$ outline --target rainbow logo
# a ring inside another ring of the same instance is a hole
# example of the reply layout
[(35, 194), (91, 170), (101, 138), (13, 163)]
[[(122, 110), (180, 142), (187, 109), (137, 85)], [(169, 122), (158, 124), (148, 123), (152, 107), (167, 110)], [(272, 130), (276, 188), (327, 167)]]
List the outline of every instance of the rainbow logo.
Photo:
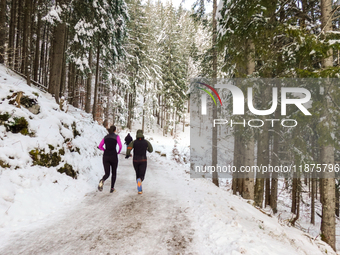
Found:
[[(220, 97), (216, 90), (212, 87), (211, 86), (201, 82), (197, 82), (197, 83), (205, 86), (211, 90), (212, 90), (219, 100), (219, 101), (222, 107), (222, 102)], [(212, 92), (210, 92), (206, 89), (198, 87), (200, 89), (206, 92), (213, 100), (216, 106), (217, 106), (216, 100), (215, 99), (211, 93)]]

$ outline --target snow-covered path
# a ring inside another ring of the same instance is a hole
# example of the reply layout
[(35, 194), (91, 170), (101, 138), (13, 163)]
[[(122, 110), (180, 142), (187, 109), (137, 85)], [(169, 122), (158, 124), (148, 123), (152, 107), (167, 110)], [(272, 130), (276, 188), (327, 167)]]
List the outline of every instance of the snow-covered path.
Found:
[[(134, 171), (132, 167), (131, 158), (127, 160), (121, 154), (120, 159), (116, 184), (117, 193), (109, 194), (110, 183), (109, 178), (105, 183), (103, 192), (94, 191), (88, 194), (82, 203), (76, 208), (58, 216), (43, 227), (30, 232), (26, 231), (17, 233), (10, 238), (7, 245), (0, 250), (0, 254), (138, 254), (192, 254), (192, 239), (195, 231), (191, 228), (191, 222), (185, 210), (173, 197), (169, 196), (171, 183), (170, 175), (165, 179), (166, 172), (155, 165), (148, 168), (145, 181), (143, 186), (144, 194), (138, 196), (136, 188)], [(156, 174), (162, 170), (164, 174)]]
[(256, 209), (241, 198), (214, 186), (209, 180), (201, 179), (190, 179), (186, 167), (154, 154), (150, 154), (146, 178), (143, 184), (143, 195), (137, 195), (134, 172), (131, 159), (124, 159), (124, 155), (120, 155), (116, 186), (117, 192), (109, 194), (110, 180), (106, 181), (103, 192), (98, 192), (93, 186), (93, 192), (87, 193), (83, 201), (59, 214), (37, 223), (34, 227), (27, 227), (20, 230), (11, 232), (0, 246), (0, 254), (130, 254), (154, 254), (161, 255), (196, 254), (239, 255), (243, 254), (254, 255), (276, 254), (280, 255), (293, 254), (313, 255), (322, 254), (335, 254), (328, 245), (322, 242), (318, 238), (309, 236), (298, 230), (280, 223), (276, 217), (269, 217)]

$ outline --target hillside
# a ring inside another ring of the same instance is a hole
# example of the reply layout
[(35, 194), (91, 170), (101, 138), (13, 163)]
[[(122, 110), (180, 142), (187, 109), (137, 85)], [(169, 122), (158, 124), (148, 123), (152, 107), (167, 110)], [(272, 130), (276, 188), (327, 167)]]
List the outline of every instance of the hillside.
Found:
[[(43, 218), (60, 209), (63, 205), (76, 203), (87, 192), (93, 189), (101, 175), (101, 163), (99, 156), (101, 152), (97, 149), (97, 145), (106, 132), (105, 128), (93, 122), (91, 116), (69, 105), (67, 113), (61, 110), (50, 95), (32, 87), (28, 87), (25, 81), (4, 67), (0, 65), (0, 115), (1, 119), (0, 148), (0, 162), (1, 166), (0, 177), (0, 228), (14, 227), (25, 225)], [(18, 107), (11, 103), (13, 94), (23, 91), (23, 97), (27, 97), (27, 101), (32, 101), (35, 106), (39, 106), (39, 114), (34, 114), (22, 105)], [(65, 173), (59, 173), (66, 171), (70, 176)]]

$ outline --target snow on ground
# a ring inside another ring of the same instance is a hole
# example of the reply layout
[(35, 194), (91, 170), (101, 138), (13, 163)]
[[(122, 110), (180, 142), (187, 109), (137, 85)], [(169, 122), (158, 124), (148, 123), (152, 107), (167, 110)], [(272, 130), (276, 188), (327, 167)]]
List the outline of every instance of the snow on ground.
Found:
[[(0, 114), (8, 113), (12, 116), (7, 123), (16, 117), (24, 117), (28, 122), (28, 131), (35, 134), (31, 137), (17, 133), (6, 132), (4, 125), (0, 125), (0, 160), (5, 164), (9, 164), (10, 168), (0, 167), (0, 232), (6, 232), (45, 218), (54, 213), (63, 210), (63, 206), (76, 203), (83, 197), (85, 193), (91, 191), (102, 175), (101, 161), (100, 157), (101, 153), (96, 146), (105, 134), (105, 129), (92, 121), (89, 115), (70, 106), (68, 113), (61, 111), (50, 95), (32, 87), (28, 87), (23, 79), (0, 65)], [(34, 166), (28, 151), (36, 149), (44, 149), (46, 153), (50, 151), (49, 145), (55, 147), (54, 152), (64, 148), (65, 154), (58, 166), (48, 168), (36, 165)], [(23, 91), (25, 95), (37, 100), (41, 108), (40, 113), (36, 115), (23, 107), (19, 108), (8, 103), (7, 97), (18, 91)], [(63, 167), (65, 163), (72, 165), (75, 171), (79, 172), (76, 182), (69, 176), (57, 172), (58, 168)], [(73, 122), (81, 136), (74, 137), (72, 127)], [(80, 154), (76, 151), (78, 147)]]
[[(300, 216), (296, 223), (296, 227), (301, 230), (309, 234), (314, 237), (320, 236), (321, 230), (321, 219), (320, 215), (322, 215), (322, 205), (320, 201), (320, 196), (318, 193), (318, 199), (315, 200), (315, 212), (316, 210), (315, 219), (315, 225), (310, 223), (311, 219), (311, 199), (308, 193), (308, 187), (304, 183), (304, 179), (301, 180), (302, 190), (300, 208)], [(284, 179), (279, 182), (278, 208), (281, 221), (292, 219), (296, 215), (291, 213), (291, 188), (286, 189), (284, 183)], [(338, 217), (336, 217), (336, 246), (338, 250), (340, 247), (340, 240), (339, 236), (340, 230), (340, 221)]]
[[(173, 158), (172, 152), (175, 146), (179, 152), (174, 157), (182, 161), (189, 156), (189, 128), (174, 139), (169, 135), (164, 138), (159, 128), (145, 132), (145, 136), (159, 153), (149, 154), (148, 168), (141, 195), (137, 194), (134, 171), (131, 160), (120, 154), (115, 194), (109, 194), (110, 180), (106, 180), (103, 193), (95, 190), (103, 172), (101, 158), (101, 153), (96, 147), (105, 134), (105, 129), (91, 121), (91, 117), (79, 110), (70, 107), (68, 113), (60, 111), (50, 96), (26, 85), (24, 81), (0, 66), (0, 93), (2, 99), (14, 91), (22, 90), (27, 95), (34, 96), (33, 92), (39, 94), (38, 101), (42, 108), (38, 115), (31, 114), (26, 109), (8, 105), (6, 100), (0, 104), (0, 114), (6, 111), (14, 115), (26, 117), (29, 123), (29, 129), (36, 134), (32, 137), (15, 134), (1, 130), (0, 149), (0, 159), (10, 164), (10, 168), (0, 168), (0, 254), (204, 254), (229, 254), (233, 255), (246, 254), (252, 255), (257, 254), (335, 254), (328, 245), (321, 241), (319, 237), (311, 236), (295, 228), (286, 226), (275, 217), (270, 217), (258, 210), (245, 200), (213, 185), (209, 179), (190, 179), (189, 163), (177, 163)], [(33, 165), (28, 152), (35, 148), (49, 150), (49, 144), (65, 150), (60, 166), (66, 162), (70, 164), (79, 172), (77, 180), (56, 171), (59, 166), (49, 168)], [(81, 136), (74, 137), (71, 125), (74, 121)], [(128, 130), (117, 129), (123, 142)], [(130, 132), (134, 138), (137, 125)], [(68, 137), (71, 143), (65, 142)], [(80, 154), (75, 150), (78, 146)]]
[(82, 202), (75, 206), (59, 214), (51, 217), (36, 229), (23, 228), (19, 231), (11, 231), (11, 236), (0, 250), (0, 254), (128, 254), (266, 254), (334, 254), (326, 244), (305, 234), (294, 228), (280, 225), (275, 218), (271, 218), (256, 209), (242, 199), (212, 185), (209, 180), (199, 179), (190, 179), (183, 166), (179, 168), (178, 164), (156, 155), (153, 159), (149, 159), (146, 179), (143, 183), (144, 195), (138, 195), (135, 182), (131, 159), (125, 159), (123, 154), (119, 158), (118, 176), (116, 186), (117, 192), (109, 194), (110, 181), (105, 183), (103, 192), (92, 191), (86, 194)]
[[(311, 224), (311, 200), (308, 189), (308, 186), (304, 184), (304, 179), (301, 179), (302, 191), (301, 195), (300, 210), (300, 215), (298, 219), (295, 224), (295, 228), (296, 228), (304, 232), (309, 236), (316, 240), (316, 239), (320, 239), (321, 230), (321, 225), (322, 205), (320, 201), (320, 194), (318, 194), (318, 199), (315, 199), (315, 225)], [(292, 192), (291, 183), (287, 190), (284, 179), (279, 179), (278, 184), (278, 206), (277, 204), (278, 211), (276, 215), (274, 216), (280, 224), (289, 225), (291, 220), (297, 216), (291, 212), (292, 199), (291, 196)], [(222, 180), (221, 184), (221, 188), (228, 192), (228, 193), (232, 194), (232, 184), (231, 180)], [(340, 240), (339, 236), (340, 230), (340, 219), (336, 216), (336, 246), (338, 250), (340, 246)], [(268, 206), (262, 210), (268, 214), (273, 215), (271, 208)]]

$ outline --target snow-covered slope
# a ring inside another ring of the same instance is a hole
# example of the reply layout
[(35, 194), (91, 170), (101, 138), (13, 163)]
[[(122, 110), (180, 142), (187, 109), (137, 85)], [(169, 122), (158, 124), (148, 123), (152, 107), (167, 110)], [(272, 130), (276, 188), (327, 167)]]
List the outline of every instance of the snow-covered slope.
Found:
[[(247, 201), (213, 185), (209, 179), (190, 179), (187, 157), (189, 127), (174, 140), (171, 136), (163, 137), (161, 131), (156, 127), (144, 135), (160, 153), (149, 154), (148, 168), (145, 182), (143, 183), (144, 195), (137, 195), (134, 172), (131, 161), (120, 154), (115, 194), (109, 194), (109, 179), (105, 184), (103, 193), (97, 192), (96, 187), (103, 173), (101, 158), (102, 153), (97, 148), (98, 143), (106, 133), (105, 129), (92, 121), (91, 116), (70, 106), (67, 113), (61, 111), (51, 96), (26, 85), (23, 80), (0, 65), (0, 115), (8, 112), (11, 118), (0, 125), (0, 254), (162, 254), (229, 254), (233, 255), (292, 254), (335, 254), (330, 247), (317, 237), (313, 237), (287, 225), (276, 218), (268, 216), (254, 207)], [(7, 97), (18, 91), (22, 91), (31, 98), (36, 98), (41, 108), (39, 114), (33, 114), (24, 107), (18, 108), (10, 103)], [(30, 151), (42, 151), (51, 157), (59, 155), (60, 159), (57, 166), (47, 167), (35, 165)], [(28, 130), (22, 133), (32, 136), (6, 131), (5, 124), (9, 128), (15, 117), (24, 117), (28, 123)], [(76, 179), (56, 171), (66, 163), (72, 165), (73, 169), (78, 172)], [(122, 141), (127, 132), (118, 129)], [(131, 133), (134, 138), (138, 126)], [(173, 156), (175, 144), (178, 152)], [(177, 163), (175, 160), (187, 163)]]
[[(67, 113), (61, 111), (55, 101), (48, 93), (44, 93), (35, 88), (27, 86), (25, 80), (21, 78), (0, 64), (0, 116), (8, 113), (10, 117), (7, 121), (3, 121), (0, 129), (0, 229), (11, 229), (25, 225), (43, 218), (61, 209), (62, 206), (75, 202), (96, 185), (102, 174), (102, 170), (100, 157), (101, 153), (96, 147), (106, 132), (104, 128), (93, 122), (90, 115), (70, 106)], [(40, 114), (34, 114), (24, 107), (18, 107), (9, 103), (13, 99), (6, 99), (19, 91), (24, 92), (23, 96), (27, 96), (31, 99), (35, 99), (40, 107)], [(48, 155), (55, 153), (56, 161), (52, 167), (46, 167), (38, 165), (33, 165), (33, 160), (30, 154), (31, 150), (35, 152), (42, 152)], [(22, 117), (28, 122), (27, 136), (17, 133), (7, 132), (5, 125), (12, 126), (15, 120)], [(71, 165), (74, 171), (78, 172), (76, 181), (71, 177), (60, 173), (56, 170), (64, 166), (66, 162)], [(75, 132), (80, 132), (75, 136)]]

